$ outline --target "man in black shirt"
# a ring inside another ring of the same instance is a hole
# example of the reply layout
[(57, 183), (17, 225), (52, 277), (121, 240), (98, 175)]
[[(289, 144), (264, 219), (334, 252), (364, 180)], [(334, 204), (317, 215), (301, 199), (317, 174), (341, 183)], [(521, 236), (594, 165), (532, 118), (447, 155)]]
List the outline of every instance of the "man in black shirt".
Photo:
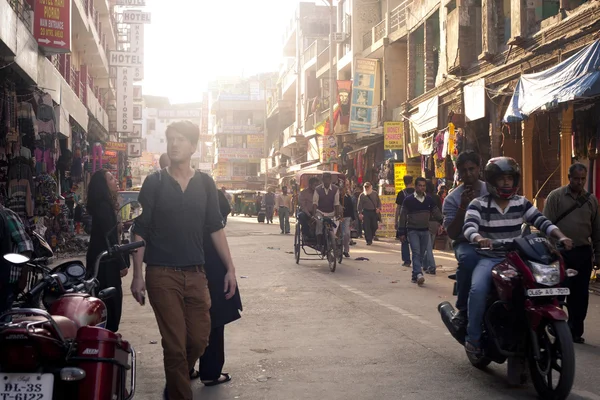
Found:
[[(405, 186), (405, 189), (401, 190), (397, 195), (396, 201), (397, 207), (396, 206), (395, 222), (397, 233), (397, 240), (400, 236), (398, 232), (399, 232), (399, 226), (400, 214), (404, 200), (407, 197), (415, 192), (413, 181), (413, 177), (409, 175), (405, 175), (403, 178)], [(401, 243), (401, 250), (402, 256), (403, 266), (407, 267), (411, 267), (411, 261), (410, 250), (408, 242), (406, 240)]]
[[(134, 272), (131, 288), (133, 296), (143, 306), (145, 302), (145, 291), (147, 287), (150, 302), (155, 314), (162, 338), (165, 374), (167, 383), (163, 398), (181, 400), (193, 400), (193, 395), (190, 383), (190, 372), (206, 348), (211, 328), (210, 313), (211, 303), (204, 266), (203, 236), (205, 232), (209, 233), (215, 247), (227, 270), (224, 283), (224, 298), (229, 299), (235, 294), (236, 284), (235, 272), (223, 227), (223, 221), (220, 214), (217, 189), (213, 180), (207, 175), (191, 168), (190, 161), (199, 141), (199, 127), (189, 121), (179, 121), (168, 126), (166, 131), (167, 149), (170, 165), (165, 169), (148, 176), (144, 182), (139, 195), (139, 201), (143, 207), (143, 214), (136, 219), (133, 231), (136, 236), (146, 241), (146, 247), (138, 250), (134, 257)], [(147, 264), (145, 281), (141, 271), (143, 262)]]

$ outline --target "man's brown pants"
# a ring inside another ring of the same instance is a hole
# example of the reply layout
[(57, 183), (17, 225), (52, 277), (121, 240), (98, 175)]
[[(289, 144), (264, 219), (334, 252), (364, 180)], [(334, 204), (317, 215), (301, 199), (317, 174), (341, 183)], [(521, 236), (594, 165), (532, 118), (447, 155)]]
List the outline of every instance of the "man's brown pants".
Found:
[(168, 392), (170, 400), (193, 400), (193, 393), (191, 387), (189, 373), (207, 346), (211, 328), (210, 313), (211, 301), (205, 273), (202, 266), (181, 268), (165, 267), (146, 267), (146, 285), (150, 302), (155, 314), (162, 339), (164, 366)]

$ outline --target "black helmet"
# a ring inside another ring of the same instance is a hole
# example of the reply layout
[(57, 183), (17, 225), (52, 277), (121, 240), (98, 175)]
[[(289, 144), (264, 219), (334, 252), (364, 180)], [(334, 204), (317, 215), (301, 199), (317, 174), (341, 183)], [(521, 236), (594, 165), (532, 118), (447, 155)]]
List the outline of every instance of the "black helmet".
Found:
[[(516, 194), (519, 188), (521, 173), (519, 164), (512, 158), (508, 157), (497, 157), (489, 160), (485, 168), (484, 172), (487, 189), (490, 194), (495, 197), (505, 199), (510, 199)], [(497, 180), (504, 175), (512, 175), (514, 180), (512, 189), (497, 188)]]

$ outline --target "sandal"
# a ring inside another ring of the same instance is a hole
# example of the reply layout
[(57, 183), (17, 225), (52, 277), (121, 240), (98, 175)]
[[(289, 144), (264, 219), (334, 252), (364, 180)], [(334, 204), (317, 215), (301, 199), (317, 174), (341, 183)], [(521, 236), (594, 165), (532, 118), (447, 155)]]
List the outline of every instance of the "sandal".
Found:
[(198, 370), (192, 369), (189, 374), (190, 380), (195, 380), (199, 378), (200, 376), (200, 374)]
[(464, 346), (466, 351), (478, 357), (482, 356), (483, 354), (481, 347), (479, 345), (469, 341), (467, 341)]
[[(222, 373), (220, 378), (216, 380), (206, 381), (202, 381), (204, 385), (208, 387), (212, 386), (216, 386), (231, 381), (232, 378), (231, 378), (230, 374), (226, 373)], [(226, 379), (221, 380), (221, 376), (225, 378)]]

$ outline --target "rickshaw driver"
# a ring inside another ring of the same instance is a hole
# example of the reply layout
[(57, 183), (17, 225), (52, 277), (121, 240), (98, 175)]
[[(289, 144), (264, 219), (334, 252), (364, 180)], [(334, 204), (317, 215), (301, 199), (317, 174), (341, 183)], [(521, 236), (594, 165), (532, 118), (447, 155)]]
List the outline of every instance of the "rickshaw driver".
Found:
[[(332, 184), (332, 175), (328, 172), (324, 172), (322, 176), (323, 183), (316, 188), (313, 198), (313, 216), (333, 217), (336, 215), (341, 215), (341, 208), (339, 194), (339, 188)], [(316, 221), (317, 245), (320, 246), (323, 244), (323, 223), (322, 219), (317, 218)]]
[(310, 222), (314, 212), (313, 207), (314, 192), (319, 183), (319, 179), (315, 177), (311, 177), (309, 181), (309, 186), (300, 192), (298, 199), (299, 203), (298, 221), (299, 221), (301, 225), (302, 233), (306, 238), (313, 237), (314, 232), (311, 231), (311, 227)]

